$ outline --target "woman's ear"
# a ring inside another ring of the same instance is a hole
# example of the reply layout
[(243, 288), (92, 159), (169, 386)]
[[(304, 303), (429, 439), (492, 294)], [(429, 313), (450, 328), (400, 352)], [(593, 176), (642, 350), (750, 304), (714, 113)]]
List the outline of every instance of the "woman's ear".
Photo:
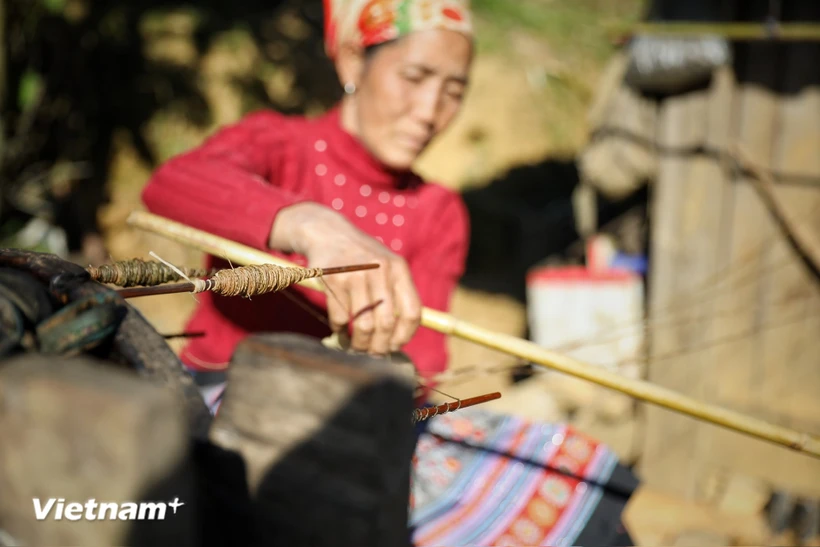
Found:
[(336, 67), (342, 86), (347, 89), (357, 89), (360, 85), (365, 64), (364, 55), (364, 50), (360, 47), (348, 44), (340, 47), (336, 59)]

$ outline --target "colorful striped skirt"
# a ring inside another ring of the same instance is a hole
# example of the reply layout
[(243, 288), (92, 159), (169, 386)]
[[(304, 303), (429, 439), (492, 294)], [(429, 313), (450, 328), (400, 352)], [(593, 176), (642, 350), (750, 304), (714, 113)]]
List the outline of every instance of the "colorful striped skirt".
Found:
[(414, 460), (411, 506), (411, 523), (415, 546), (518, 545), (622, 545), (630, 542), (621, 525), (622, 510), (637, 485), (635, 476), (620, 464), (611, 450), (565, 426), (530, 422), (520, 418), (502, 415), (476, 408), (434, 417), (420, 436)]

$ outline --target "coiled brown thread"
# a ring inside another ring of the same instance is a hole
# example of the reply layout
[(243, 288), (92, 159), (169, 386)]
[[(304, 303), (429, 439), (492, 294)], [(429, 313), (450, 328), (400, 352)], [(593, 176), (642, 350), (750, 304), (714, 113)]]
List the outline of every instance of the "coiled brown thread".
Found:
[(310, 268), (284, 267), (267, 264), (220, 270), (208, 279), (193, 279), (194, 293), (210, 291), (223, 296), (243, 296), (247, 297), (281, 291), (293, 285), (310, 278), (321, 277), (323, 273), (323, 268)]
[(157, 261), (147, 261), (140, 259), (129, 259), (99, 266), (86, 268), (92, 279), (101, 283), (114, 285), (122, 287), (147, 286), (154, 286), (181, 280), (185, 277), (190, 278), (206, 277), (219, 271), (199, 268), (181, 268), (184, 277), (165, 264)]

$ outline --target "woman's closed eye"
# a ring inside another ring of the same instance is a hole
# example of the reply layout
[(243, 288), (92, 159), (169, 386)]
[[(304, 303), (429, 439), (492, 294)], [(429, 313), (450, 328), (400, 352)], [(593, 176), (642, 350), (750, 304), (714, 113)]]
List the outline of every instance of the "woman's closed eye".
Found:
[(413, 83), (421, 83), (429, 73), (428, 72), (416, 67), (412, 67), (402, 71), (402, 77), (406, 80)]
[(445, 86), (445, 91), (448, 96), (456, 100), (462, 100), (464, 96), (466, 85), (460, 82), (451, 82)]
[[(411, 68), (400, 72), (403, 79), (413, 84), (421, 84), (433, 75), (432, 71), (428, 71), (418, 68)], [(456, 100), (461, 100), (464, 95), (466, 84), (460, 80), (451, 80), (444, 83), (444, 93), (450, 98)]]

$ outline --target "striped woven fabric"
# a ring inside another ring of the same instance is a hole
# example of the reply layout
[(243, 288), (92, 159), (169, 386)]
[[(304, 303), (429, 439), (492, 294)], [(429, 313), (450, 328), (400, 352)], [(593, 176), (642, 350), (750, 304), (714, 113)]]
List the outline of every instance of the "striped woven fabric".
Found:
[(529, 422), (519, 418), (492, 413), (476, 407), (430, 419), (427, 429), (420, 436), (414, 461), (411, 507), (411, 524), (414, 529), (413, 541), (416, 546), (507, 545), (611, 545), (618, 540), (622, 509), (637, 484), (633, 475), (618, 463), (617, 457), (606, 447), (562, 425)]

